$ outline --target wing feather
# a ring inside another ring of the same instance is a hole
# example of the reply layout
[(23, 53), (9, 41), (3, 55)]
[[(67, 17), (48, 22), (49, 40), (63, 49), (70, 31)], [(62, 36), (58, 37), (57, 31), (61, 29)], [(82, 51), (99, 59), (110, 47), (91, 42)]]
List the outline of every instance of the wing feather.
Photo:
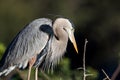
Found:
[(49, 33), (46, 32), (39, 28), (42, 26), (43, 28), (43, 25), (46, 25), (50, 27), (52, 26), (52, 21), (50, 19), (42, 18), (41, 19), (37, 19), (32, 22), (28, 25), (22, 30), (18, 34), (13, 40), (7, 49), (5, 53), (2, 58), (1, 62), (2, 66), (0, 69), (0, 71), (9, 67), (13, 65), (17, 65), (19, 66), (21, 64), (26, 65), (22, 63), (24, 63), (24, 61), (28, 60), (34, 56), (40, 53), (47, 43), (49, 38)]

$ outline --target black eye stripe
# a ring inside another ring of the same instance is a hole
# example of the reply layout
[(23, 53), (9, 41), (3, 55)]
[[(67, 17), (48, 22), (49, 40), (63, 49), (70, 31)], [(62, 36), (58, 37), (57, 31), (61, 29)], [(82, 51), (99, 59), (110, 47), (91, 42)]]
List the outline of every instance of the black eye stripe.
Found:
[(52, 34), (53, 36), (54, 33), (52, 27), (48, 26), (50, 25), (44, 24), (46, 25), (41, 25), (39, 29), (40, 30), (47, 33), (51, 35)]

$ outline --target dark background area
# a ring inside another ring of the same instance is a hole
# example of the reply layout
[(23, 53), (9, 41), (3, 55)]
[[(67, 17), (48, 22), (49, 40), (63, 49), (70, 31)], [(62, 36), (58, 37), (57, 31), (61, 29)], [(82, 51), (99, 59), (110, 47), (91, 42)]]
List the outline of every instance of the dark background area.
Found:
[[(120, 55), (120, 0), (0, 0), (0, 42), (7, 46), (13, 38), (24, 26), (33, 20), (37, 18), (45, 17), (50, 18), (53, 20), (58, 17), (55, 15), (58, 15), (69, 19), (74, 23), (75, 27), (75, 35), (77, 43), (79, 50), (79, 54), (76, 54), (76, 53), (72, 45), (69, 40), (66, 56), (67, 57), (69, 57), (71, 62), (71, 69), (75, 69), (82, 66), (83, 51), (85, 38), (89, 39), (88, 40), (86, 55), (86, 66), (89, 66), (99, 71), (100, 75), (99, 76), (99, 80), (103, 79), (104, 75), (100, 69), (104, 69), (109, 76), (111, 77), (116, 68), (119, 63)], [(119, 79), (120, 78), (116, 79), (119, 80)]]

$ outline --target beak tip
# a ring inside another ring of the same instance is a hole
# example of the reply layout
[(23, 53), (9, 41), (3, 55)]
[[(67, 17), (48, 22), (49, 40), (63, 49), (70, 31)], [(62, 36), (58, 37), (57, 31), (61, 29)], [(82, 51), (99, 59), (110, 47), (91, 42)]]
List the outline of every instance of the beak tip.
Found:
[(78, 55), (78, 50), (77, 45), (73, 34), (70, 38), (71, 42), (72, 42), (75, 49)]
[(77, 45), (74, 45), (75, 50), (78, 55), (78, 50)]
[(76, 51), (78, 55), (78, 48)]

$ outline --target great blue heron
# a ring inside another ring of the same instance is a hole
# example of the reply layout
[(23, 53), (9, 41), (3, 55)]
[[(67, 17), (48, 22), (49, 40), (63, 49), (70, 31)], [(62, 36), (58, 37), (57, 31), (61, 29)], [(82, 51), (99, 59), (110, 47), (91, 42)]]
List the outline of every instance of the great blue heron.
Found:
[(73, 28), (71, 23), (68, 19), (64, 18), (57, 18), (53, 24), (52, 25), (52, 20), (45, 18), (40, 18), (33, 21), (29, 24), (22, 30), (21, 30), (13, 40), (6, 50), (5, 53), (2, 58), (0, 64), (0, 76), (4, 75), (5, 76), (9, 74), (10, 72), (16, 68), (21, 68), (23, 69), (27, 67), (27, 64), (29, 68), (28, 75), (28, 80), (30, 80), (31, 68), (34, 66), (36, 68), (35, 75), (35, 80), (37, 80), (38, 68), (39, 67), (41, 66), (42, 68), (47, 69), (51, 68), (55, 64), (59, 62), (59, 61), (62, 57), (66, 50), (68, 39), (69, 38), (72, 43), (73, 43), (74, 47), (78, 54), (78, 51), (76, 43), (74, 36), (74, 28)]

